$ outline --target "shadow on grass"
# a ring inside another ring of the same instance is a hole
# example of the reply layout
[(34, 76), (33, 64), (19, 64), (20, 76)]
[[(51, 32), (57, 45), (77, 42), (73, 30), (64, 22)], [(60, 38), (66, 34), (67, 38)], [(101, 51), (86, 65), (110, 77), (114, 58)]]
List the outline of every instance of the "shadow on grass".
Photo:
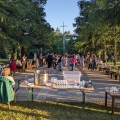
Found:
[(117, 104), (115, 108), (115, 115), (111, 116), (111, 107), (109, 106), (106, 108), (103, 104), (93, 103), (86, 103), (83, 110), (83, 104), (81, 103), (75, 103), (53, 102), (48, 101), (44, 102), (30, 102), (30, 105), (28, 109), (28, 105), (27, 101), (20, 101), (15, 104), (13, 101), (11, 104), (11, 108), (9, 111), (7, 108), (1, 107), (1, 111), (4, 111), (8, 113), (10, 112), (18, 114), (18, 113), (23, 115), (24, 116), (28, 117), (29, 116), (34, 116), (36, 118), (40, 118), (58, 120), (68, 120), (68, 119), (72, 120), (76, 119), (75, 120), (79, 119), (80, 120), (86, 119), (84, 120), (95, 120), (93, 119), (104, 120), (108, 119), (111, 120), (118, 120), (120, 117), (120, 112), (119, 114), (120, 108), (120, 104)]

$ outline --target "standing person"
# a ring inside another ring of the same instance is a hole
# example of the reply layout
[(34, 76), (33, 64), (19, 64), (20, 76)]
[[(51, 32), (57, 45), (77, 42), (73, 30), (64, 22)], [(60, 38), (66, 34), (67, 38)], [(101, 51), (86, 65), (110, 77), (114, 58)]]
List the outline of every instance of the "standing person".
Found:
[(65, 67), (67, 67), (68, 63), (68, 58), (66, 54), (65, 56)]
[(111, 58), (111, 62), (115, 61), (114, 60), (114, 56), (112, 54)]
[(39, 61), (39, 66), (42, 67), (43, 67), (43, 58), (42, 54), (40, 54), (38, 59)]
[(52, 67), (53, 60), (53, 56), (51, 54), (49, 55), (48, 56), (47, 61), (48, 65), (48, 68)]
[(58, 61), (57, 56), (54, 56), (53, 61), (53, 65), (54, 69), (56, 69), (57, 63)]
[(10, 61), (10, 71), (14, 73), (17, 71), (16, 63), (12, 58)]
[(80, 65), (82, 70), (84, 70), (84, 56), (80, 57)]
[[(1, 87), (0, 92), (0, 102), (7, 103), (9, 106), (9, 103), (13, 100), (17, 101), (15, 99), (17, 98), (14, 98), (14, 93), (13, 89), (15, 84), (13, 77), (9, 76), (10, 74), (10, 68), (4, 68), (2, 72), (2, 75), (4, 76), (0, 77), (0, 89)], [(9, 107), (10, 109), (10, 106)]]
[(6, 78), (10, 80), (12, 83), (13, 88), (15, 84), (15, 82), (12, 76), (10, 76), (10, 68), (4, 68), (2, 71), (2, 75)]
[(18, 72), (22, 71), (22, 63), (20, 59), (17, 59), (16, 62), (16, 66), (18, 70)]
[(73, 55), (70, 61), (71, 63), (71, 71), (74, 71), (75, 65), (75, 64), (77, 61), (76, 57), (74, 56), (76, 55)]
[(88, 70), (91, 69), (92, 69), (93, 65), (93, 61), (91, 56), (88, 61)]
[(94, 72), (96, 68), (97, 63), (96, 65), (96, 57), (93, 57), (93, 68)]
[(25, 69), (27, 61), (27, 56), (24, 54), (22, 58), (22, 63), (23, 71), (25, 71)]
[(62, 60), (62, 64), (64, 68), (65, 66), (65, 56), (63, 55)]
[(58, 70), (62, 71), (62, 55), (60, 55), (58, 61)]
[(12, 56), (11, 53), (8, 53), (8, 58), (10, 62)]
[(37, 58), (36, 63), (38, 69), (39, 66), (39, 60)]

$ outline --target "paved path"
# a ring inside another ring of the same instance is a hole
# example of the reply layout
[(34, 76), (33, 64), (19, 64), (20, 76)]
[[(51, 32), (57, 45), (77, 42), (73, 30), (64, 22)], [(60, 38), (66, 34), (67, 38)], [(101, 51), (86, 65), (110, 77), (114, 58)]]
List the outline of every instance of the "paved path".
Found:
[[(81, 80), (83, 80), (87, 81), (91, 80), (93, 84), (95, 90), (93, 91), (87, 92), (86, 97), (86, 101), (89, 102), (104, 102), (105, 96), (104, 87), (111, 86), (119, 86), (120, 88), (120, 84), (119, 80), (114, 80), (110, 78), (106, 75), (105, 74), (104, 76), (102, 71), (88, 71), (86, 68), (83, 72), (82, 70), (82, 75)], [(82, 93), (78, 90), (64, 90), (50, 89), (52, 90), (44, 89), (34, 89), (34, 100), (39, 101), (54, 101), (71, 102), (77, 102), (82, 101)], [(56, 69), (51, 68), (47, 68), (46, 66), (43, 67), (39, 69), (45, 70), (49, 70), (49, 80), (52, 77), (57, 77), (59, 79), (63, 79), (63, 75), (61, 71), (59, 71)], [(27, 89), (23, 88), (20, 88), (17, 93), (17, 101), (27, 101)], [(14, 74), (14, 79), (20, 79), (24, 80), (25, 76), (26, 73), (19, 73), (15, 75)], [(63, 70), (70, 70), (70, 67), (64, 67)], [(33, 76), (33, 73), (29, 73), (28, 76), (29, 77)], [(80, 71), (76, 66), (75, 71)], [(34, 71), (34, 69), (33, 69), (31, 70), (26, 70), (30, 72)], [(109, 97), (108, 101), (111, 101), (111, 98)], [(119, 99), (116, 101), (120, 103), (120, 99)], [(14, 87), (17, 87), (17, 83), (16, 81), (16, 86)]]

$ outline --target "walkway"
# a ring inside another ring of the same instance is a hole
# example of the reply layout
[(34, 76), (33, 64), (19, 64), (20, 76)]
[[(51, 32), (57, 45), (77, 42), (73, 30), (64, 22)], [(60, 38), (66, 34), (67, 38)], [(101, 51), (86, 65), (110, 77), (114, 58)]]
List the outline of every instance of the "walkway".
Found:
[[(86, 101), (89, 102), (104, 102), (105, 96), (104, 87), (111, 86), (119, 86), (120, 88), (120, 84), (119, 80), (114, 80), (110, 78), (106, 75), (103, 75), (103, 72), (97, 71), (88, 71), (86, 68), (83, 72), (82, 70), (82, 75), (81, 80), (83, 80), (87, 81), (91, 80), (93, 84), (95, 90), (90, 92), (87, 92), (86, 97)], [(82, 101), (82, 93), (78, 90), (64, 90), (50, 89), (52, 90), (44, 89), (34, 89), (34, 100), (39, 101), (53, 101), (70, 102), (77, 102)], [(59, 71), (56, 69), (51, 68), (47, 68), (46, 66), (43, 67), (39, 69), (45, 70), (49, 70), (49, 80), (52, 77), (57, 77), (59, 79), (63, 79), (63, 75), (61, 71)], [(17, 101), (27, 101), (27, 89), (23, 88), (20, 88), (17, 93)], [(25, 76), (26, 73), (19, 73), (14, 76), (14, 79), (20, 79), (24, 80)], [(70, 68), (64, 67), (63, 70), (70, 70)], [(29, 77), (33, 76), (33, 74), (31, 73), (29, 73), (28, 76)], [(75, 71), (79, 71), (79, 69), (77, 68), (75, 68)], [(30, 72), (34, 71), (33, 69), (31, 70), (26, 70)], [(110, 99), (108, 99), (108, 102), (112, 100)], [(118, 100), (116, 101), (120, 103), (120, 101)], [(17, 81), (16, 83), (16, 88), (17, 86)]]

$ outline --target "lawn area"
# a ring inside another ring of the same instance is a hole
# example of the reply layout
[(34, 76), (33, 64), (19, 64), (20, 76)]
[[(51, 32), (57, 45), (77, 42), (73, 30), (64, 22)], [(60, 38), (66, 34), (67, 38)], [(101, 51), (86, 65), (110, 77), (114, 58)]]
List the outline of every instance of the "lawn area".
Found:
[(115, 115), (112, 116), (110, 113), (111, 113), (111, 109), (110, 104), (106, 109), (103, 103), (86, 103), (84, 109), (82, 103), (72, 103), (54, 102), (47, 101), (45, 102), (31, 102), (29, 109), (26, 101), (21, 101), (16, 103), (12, 102), (11, 105), (11, 109), (9, 110), (7, 105), (5, 104), (1, 104), (0, 102), (0, 120), (119, 120), (120, 118), (120, 104), (116, 104), (115, 109)]
[(7, 59), (0, 59), (0, 65), (9, 64), (9, 60)]

